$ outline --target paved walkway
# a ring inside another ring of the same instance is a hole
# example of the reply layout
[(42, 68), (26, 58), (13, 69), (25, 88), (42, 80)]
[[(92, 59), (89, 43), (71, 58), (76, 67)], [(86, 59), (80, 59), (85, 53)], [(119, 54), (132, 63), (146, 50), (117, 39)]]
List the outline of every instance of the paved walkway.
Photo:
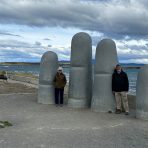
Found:
[(65, 106), (63, 107), (56, 107), (53, 105), (47, 105), (37, 104), (37, 98), (36, 94), (13, 94), (5, 95), (0, 95), (0, 120), (6, 120), (10, 121), (13, 125), (12, 127), (8, 127), (0, 130), (0, 148), (148, 148), (148, 121), (145, 121), (137, 119), (132, 115), (130, 116), (120, 115), (105, 113), (97, 113), (93, 112), (89, 109), (72, 109)]

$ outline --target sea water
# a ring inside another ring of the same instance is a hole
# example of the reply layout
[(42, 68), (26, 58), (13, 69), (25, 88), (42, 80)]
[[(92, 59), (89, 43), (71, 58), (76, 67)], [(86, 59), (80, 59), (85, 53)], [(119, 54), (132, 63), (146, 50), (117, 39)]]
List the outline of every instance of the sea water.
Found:
[[(30, 73), (34, 75), (39, 76), (39, 64), (27, 65), (10, 65), (6, 64), (4, 65), (0, 65), (0, 71), (4, 71), (2, 70), (11, 72), (26, 73)], [(136, 86), (137, 76), (139, 69), (134, 68), (136, 69), (131, 68), (133, 69), (125, 69), (123, 70), (127, 73), (129, 81), (129, 94), (131, 94), (135, 95), (136, 93)], [(67, 78), (68, 81), (69, 79), (69, 72), (70, 68), (68, 67), (63, 67), (63, 70)], [(92, 71), (93, 73), (93, 70)]]

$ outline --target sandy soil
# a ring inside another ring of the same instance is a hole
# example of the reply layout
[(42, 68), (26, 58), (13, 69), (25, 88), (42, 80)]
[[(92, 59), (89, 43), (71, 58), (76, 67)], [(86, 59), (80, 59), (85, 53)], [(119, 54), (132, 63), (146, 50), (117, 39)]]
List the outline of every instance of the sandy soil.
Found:
[(17, 93), (36, 93), (37, 91), (37, 89), (35, 88), (30, 87), (23, 84), (16, 83), (12, 83), (8, 82), (2, 80), (1, 82), (0, 80), (0, 94), (4, 94)]

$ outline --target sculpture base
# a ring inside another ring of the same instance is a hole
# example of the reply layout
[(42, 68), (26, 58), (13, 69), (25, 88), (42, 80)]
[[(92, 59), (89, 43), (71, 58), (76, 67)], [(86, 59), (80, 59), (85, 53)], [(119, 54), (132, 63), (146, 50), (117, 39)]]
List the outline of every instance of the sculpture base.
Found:
[(92, 111), (95, 112), (103, 112), (114, 113), (115, 112), (115, 108), (106, 108), (100, 105), (101, 106), (95, 105), (97, 106), (93, 105), (91, 108)]
[(94, 79), (93, 98), (92, 96), (92, 98), (91, 107), (92, 111), (99, 112), (106, 112), (111, 111), (112, 113), (115, 109), (115, 99), (111, 89), (112, 81), (112, 74), (95, 74)]
[(89, 107), (88, 104), (89, 103), (87, 103), (83, 100), (73, 99), (75, 98), (69, 98), (68, 103), (68, 107), (77, 108), (88, 108)]
[(54, 90), (54, 87), (49, 85), (39, 85), (38, 94), (38, 103), (45, 104), (54, 104), (54, 92), (53, 94)]
[(148, 120), (148, 112), (144, 112), (144, 111), (137, 110), (136, 113), (136, 118), (147, 120)]

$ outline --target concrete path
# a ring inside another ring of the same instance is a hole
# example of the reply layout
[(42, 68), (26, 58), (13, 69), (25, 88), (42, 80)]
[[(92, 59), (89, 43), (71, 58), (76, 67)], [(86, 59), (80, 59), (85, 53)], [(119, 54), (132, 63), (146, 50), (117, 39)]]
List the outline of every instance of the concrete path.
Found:
[(137, 119), (132, 115), (130, 116), (120, 115), (105, 113), (95, 113), (87, 109), (72, 109), (65, 106), (63, 107), (56, 107), (53, 105), (43, 105), (36, 102), (37, 98), (36, 94), (12, 94), (6, 95), (0, 95), (0, 120), (6, 120), (10, 121), (13, 125), (12, 127), (8, 127), (0, 130), (0, 148), (148, 148), (148, 121), (145, 121)]

